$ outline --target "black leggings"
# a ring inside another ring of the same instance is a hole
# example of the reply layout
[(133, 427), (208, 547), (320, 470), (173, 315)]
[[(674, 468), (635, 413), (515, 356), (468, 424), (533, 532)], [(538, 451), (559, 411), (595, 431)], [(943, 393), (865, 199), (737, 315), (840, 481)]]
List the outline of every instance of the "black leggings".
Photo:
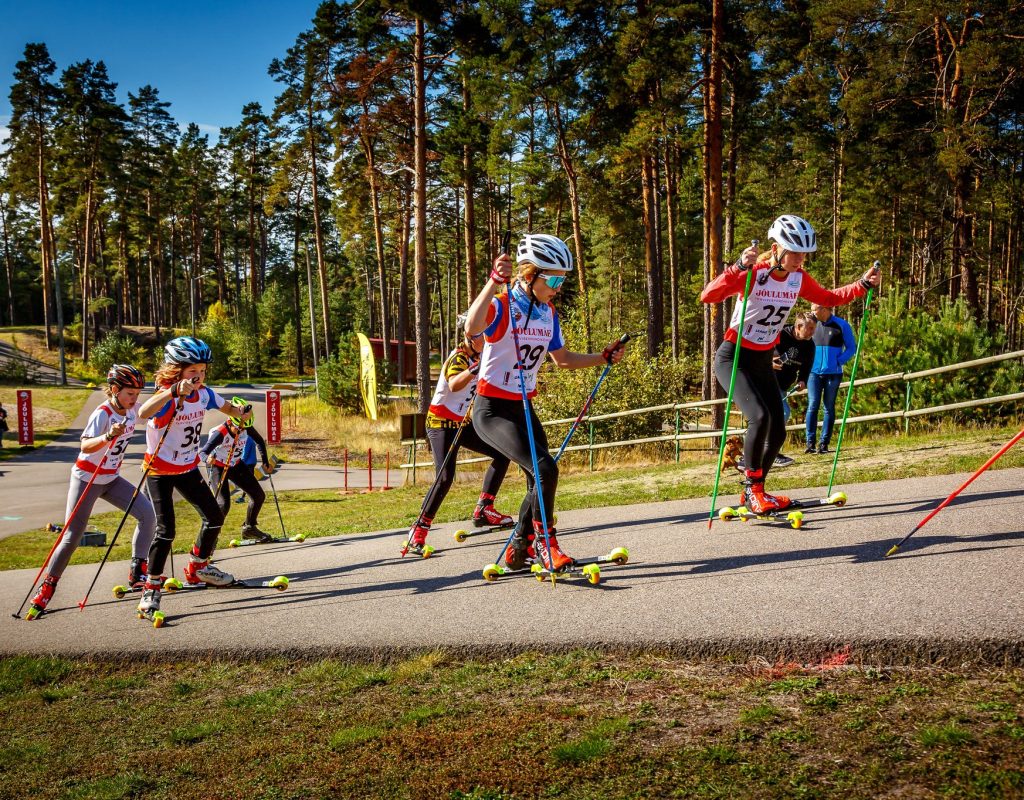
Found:
[(257, 526), (258, 516), (266, 498), (266, 494), (255, 477), (254, 466), (239, 462), (227, 469), (227, 477), (222, 480), (224, 467), (213, 466), (211, 472), (212, 488), (216, 492), (217, 484), (221, 485), (220, 493), (216, 500), (225, 520), (231, 507), (231, 493), (230, 482), (236, 485), (249, 497), (248, 501), (245, 525)]
[[(523, 530), (529, 530), (529, 521), (541, 519), (539, 504), (533, 490), (534, 485), (533, 466), (526, 427), (525, 414), (522, 401), (493, 398), (478, 395), (475, 401), (473, 415), (475, 427), (481, 438), (522, 468), (526, 474), (528, 490), (519, 512), (519, 520)], [(549, 452), (546, 434), (531, 405), (530, 417), (536, 447), (540, 481), (548, 524), (552, 525), (558, 477), (558, 466)]]
[[(781, 393), (773, 366), (773, 349), (763, 351), (741, 348), (733, 395), (734, 402), (748, 419), (748, 428), (745, 436), (743, 458), (748, 469), (754, 470), (761, 469), (763, 476), (767, 475), (784, 443), (786, 435), (784, 413)], [(728, 391), (736, 345), (725, 340), (716, 353), (714, 363), (715, 373), (721, 386)]]
[(428, 428), (426, 434), (430, 444), (432, 456), (435, 466), (435, 482), (425, 498), (422, 514), (432, 520), (450, 489), (456, 474), (456, 463), (459, 450), (464, 447), (492, 459), (483, 480), (482, 492), (494, 496), (499, 491), (509, 466), (509, 459), (496, 449), (482, 440), (474, 428), (473, 421), (469, 420), (464, 426), (455, 448), (443, 470), (442, 465), (459, 431), (459, 427)]
[(162, 575), (176, 532), (173, 494), (175, 490), (194, 507), (203, 521), (195, 545), (200, 558), (208, 558), (215, 548), (223, 522), (223, 515), (209, 487), (197, 467), (184, 473), (173, 475), (151, 475), (146, 478), (147, 490), (156, 512), (156, 535), (150, 550), (148, 567), (150, 575)]

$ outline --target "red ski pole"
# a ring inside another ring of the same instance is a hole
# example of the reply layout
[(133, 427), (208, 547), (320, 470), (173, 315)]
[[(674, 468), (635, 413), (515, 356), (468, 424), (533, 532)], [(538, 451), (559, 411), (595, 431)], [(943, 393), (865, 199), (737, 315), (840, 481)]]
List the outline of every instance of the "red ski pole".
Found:
[(971, 477), (952, 493), (936, 508), (932, 511), (922, 520), (901, 540), (887, 551), (886, 557), (891, 556), (912, 536), (945, 507), (968, 486), (1001, 457), (1015, 444), (1024, 437), (1024, 428), (974, 473)]
[(11, 615), (19, 620), (25, 604), (31, 596), (39, 580), (49, 563), (52, 556), (64, 535), (64, 531), (75, 517), (81, 504), (87, 495), (93, 483), (106, 461), (111, 449), (119, 437), (115, 437), (108, 445), (99, 465), (88, 482), (84, 492), (82, 493), (72, 511), (59, 531), (56, 539), (34, 580), (27, 595), (16, 613)]

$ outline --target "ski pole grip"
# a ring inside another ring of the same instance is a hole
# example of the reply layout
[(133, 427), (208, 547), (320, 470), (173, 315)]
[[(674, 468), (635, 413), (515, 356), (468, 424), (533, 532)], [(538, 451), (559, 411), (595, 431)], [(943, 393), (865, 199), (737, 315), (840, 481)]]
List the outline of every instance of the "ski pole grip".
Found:
[(616, 343), (605, 348), (602, 354), (607, 362), (611, 364), (611, 359), (613, 354), (627, 343), (631, 339), (631, 335), (628, 333), (624, 333)]
[(502, 254), (508, 254), (510, 245), (511, 235), (511, 231), (506, 231), (501, 234), (501, 241), (499, 253)]

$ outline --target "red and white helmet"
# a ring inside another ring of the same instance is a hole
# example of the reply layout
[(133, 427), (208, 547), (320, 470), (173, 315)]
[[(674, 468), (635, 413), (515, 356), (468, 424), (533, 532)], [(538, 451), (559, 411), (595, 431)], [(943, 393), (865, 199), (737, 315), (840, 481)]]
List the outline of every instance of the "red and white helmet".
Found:
[(556, 236), (545, 234), (526, 234), (520, 241), (517, 248), (517, 265), (526, 262), (535, 264), (541, 271), (553, 271), (570, 272), (573, 268), (573, 257), (571, 252), (564, 242)]
[(815, 230), (807, 221), (798, 216), (786, 214), (778, 217), (772, 224), (768, 232), (768, 238), (775, 241), (786, 251), (802, 253), (811, 253), (816, 251), (817, 247)]
[(145, 384), (145, 379), (142, 373), (134, 366), (122, 364), (114, 364), (109, 370), (107, 374), (107, 382), (119, 390), (127, 388), (134, 389), (143, 389)]

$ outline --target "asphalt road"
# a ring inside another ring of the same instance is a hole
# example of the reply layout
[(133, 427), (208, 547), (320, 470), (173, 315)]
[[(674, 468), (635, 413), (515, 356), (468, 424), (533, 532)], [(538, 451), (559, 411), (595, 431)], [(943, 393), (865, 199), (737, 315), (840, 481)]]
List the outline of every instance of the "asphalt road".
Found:
[[(76, 607), (97, 567), (70, 567), (47, 616), (33, 623), (11, 619), (35, 571), (5, 572), (0, 580), (0, 652), (130, 655), (201, 653), (332, 653), (363, 657), (444, 647), (460, 653), (504, 654), (530, 647), (557, 649), (580, 646), (622, 649), (662, 649), (684, 655), (814, 659), (849, 648), (852, 658), (872, 663), (1024, 663), (1024, 546), (1020, 509), (1023, 469), (988, 472), (906, 544), (898, 556), (885, 560), (882, 554), (968, 476), (956, 475), (843, 486), (851, 498), (848, 506), (808, 512), (803, 529), (756, 522), (716, 523), (708, 532), (706, 499), (564, 512), (560, 514), (562, 548), (577, 557), (606, 553), (618, 545), (630, 548), (629, 564), (604, 568), (598, 587), (577, 579), (541, 584), (525, 573), (486, 583), (480, 569), (497, 557), (500, 533), (455, 544), (449, 536), (458, 525), (440, 526), (429, 539), (439, 550), (430, 560), (397, 555), (403, 532), (385, 531), (218, 552), (218, 565), (241, 578), (267, 579), (283, 573), (292, 579), (289, 590), (199, 589), (163, 598), (169, 624), (159, 630), (135, 616), (136, 597), (114, 600), (109, 588), (125, 578), (125, 562), (107, 566), (84, 613)], [(820, 487), (803, 496), (822, 496)]]
[[(90, 396), (82, 410), (62, 437), (43, 447), (0, 464), (0, 540), (19, 532), (43, 527), (50, 522), (62, 524), (71, 467), (79, 451), (80, 434), (91, 413), (105, 396), (99, 390)], [(322, 465), (291, 464), (274, 476), (276, 490), (342, 488), (345, 478), (342, 468)], [(214, 387), (226, 400), (237, 395), (253, 403), (257, 429), (266, 436), (264, 393), (270, 386), (240, 387)], [(121, 474), (133, 482), (141, 478), (140, 466), (145, 449), (144, 429), (140, 424), (126, 456)], [(351, 487), (360, 488), (368, 485), (368, 473), (364, 470), (350, 470), (347, 483)], [(211, 430), (226, 418), (218, 410), (207, 415), (204, 425), (206, 431)], [(373, 470), (374, 487), (384, 486), (385, 470)], [(115, 509), (104, 501), (99, 501), (95, 507), (96, 514)], [(394, 486), (402, 480), (401, 472), (393, 469), (389, 477)]]

